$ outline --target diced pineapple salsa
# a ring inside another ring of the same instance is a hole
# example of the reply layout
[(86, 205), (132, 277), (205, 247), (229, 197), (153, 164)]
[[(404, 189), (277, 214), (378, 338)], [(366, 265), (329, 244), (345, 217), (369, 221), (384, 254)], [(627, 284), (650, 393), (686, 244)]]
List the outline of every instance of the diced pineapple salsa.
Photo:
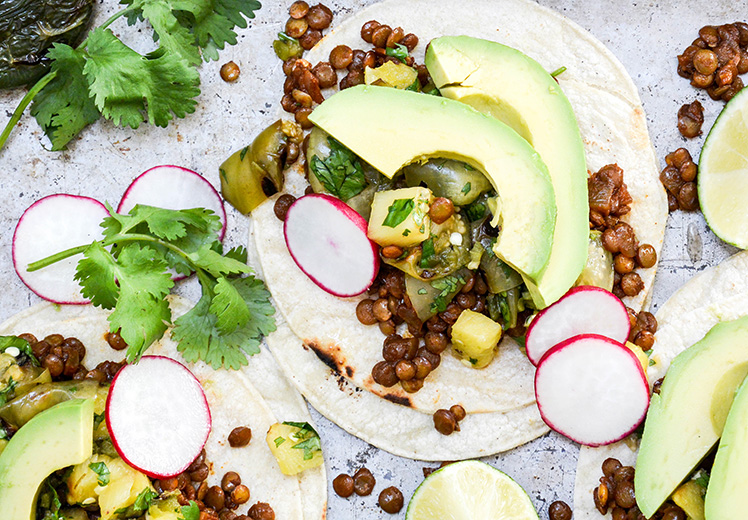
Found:
[(309, 423), (289, 422), (272, 424), (265, 439), (271, 451), (277, 460), (282, 473), (286, 475), (295, 475), (305, 470), (320, 466), (324, 462), (319, 435)]

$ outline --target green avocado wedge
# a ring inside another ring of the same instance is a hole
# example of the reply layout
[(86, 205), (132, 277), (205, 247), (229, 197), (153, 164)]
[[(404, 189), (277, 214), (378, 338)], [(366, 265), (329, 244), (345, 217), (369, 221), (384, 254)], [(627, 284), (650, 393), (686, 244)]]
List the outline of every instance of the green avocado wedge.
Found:
[(677, 356), (672, 363), (662, 384), (660, 393), (652, 395), (636, 464), (635, 483), (637, 504), (644, 515), (649, 519), (707, 454), (723, 434), (727, 418), (737, 389), (748, 373), (748, 316), (717, 324), (698, 342)]
[(439, 97), (391, 88), (372, 86), (358, 86), (338, 92), (314, 110), (309, 119), (389, 178), (410, 163), (436, 157), (463, 161), (484, 173), (497, 191), (500, 209), (491, 223), (501, 229), (494, 250), (499, 257), (530, 280), (535, 281), (540, 277), (550, 258), (556, 214), (556, 206), (552, 184), (545, 165), (535, 150), (511, 128), (495, 119), (480, 113), (465, 104)]
[(15, 433), (0, 456), (0, 503), (3, 520), (34, 520), (35, 514), (37, 497), (42, 482), (54, 471), (83, 462), (92, 455), (94, 400), (90, 399), (83, 400), (77, 399), (63, 402), (38, 414)]
[(443, 96), (466, 104), (509, 125), (535, 148), (547, 166), (552, 181), (556, 199), (557, 214), (550, 260), (546, 269), (539, 279), (526, 281), (536, 307), (541, 309), (556, 301), (572, 287), (585, 266), (588, 251), (589, 215), (585, 153), (578, 125), (570, 103), (557, 82), (539, 63), (517, 50), (498, 43), (466, 36), (446, 36), (432, 40), (426, 52), (425, 63), (436, 86)]
[(705, 499), (705, 515), (710, 520), (732, 520), (748, 511), (748, 495), (745, 491), (745, 486), (748, 481), (748, 381), (746, 379), (738, 390), (728, 415), (713, 466)]

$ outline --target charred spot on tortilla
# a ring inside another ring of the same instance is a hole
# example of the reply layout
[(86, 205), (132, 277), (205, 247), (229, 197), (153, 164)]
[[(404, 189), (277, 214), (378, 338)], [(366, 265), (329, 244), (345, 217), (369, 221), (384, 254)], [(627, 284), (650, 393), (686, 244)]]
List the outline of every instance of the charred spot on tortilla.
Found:
[(354, 369), (350, 366), (346, 365), (345, 367), (345, 371), (348, 377), (352, 377), (354, 373)]
[(304, 346), (311, 349), (319, 359), (335, 373), (341, 375), (341, 371), (338, 366), (337, 361), (333, 356), (326, 352), (318, 345), (313, 341), (304, 341)]
[(414, 407), (409, 397), (395, 394), (388, 393), (381, 396), (387, 400), (396, 404), (408, 407)]

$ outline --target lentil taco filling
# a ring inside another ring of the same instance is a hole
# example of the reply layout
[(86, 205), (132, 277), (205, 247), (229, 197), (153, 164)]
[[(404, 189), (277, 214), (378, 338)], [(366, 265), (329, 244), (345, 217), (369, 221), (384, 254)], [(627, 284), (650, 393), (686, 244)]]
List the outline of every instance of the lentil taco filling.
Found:
[[(0, 455), (27, 423), (46, 410), (71, 399), (93, 400), (93, 451), (85, 461), (57, 470), (42, 482), (35, 509), (37, 519), (67, 518), (72, 520), (119, 519), (173, 520), (197, 517), (204, 520), (266, 520), (283, 517), (305, 519), (322, 518), (326, 507), (323, 490), (325, 479), (318, 435), (307, 422), (279, 423), (274, 414), (286, 419), (309, 420), (299, 396), (294, 396), (267, 352), (257, 354), (257, 378), (273, 401), (273, 411), (245, 377), (235, 372), (215, 371), (206, 365), (189, 365), (205, 390), (214, 425), (206, 446), (185, 470), (172, 477), (152, 477), (130, 465), (120, 452), (107, 419), (111, 383), (127, 362), (121, 360), (127, 346), (117, 334), (107, 333), (106, 313), (89, 307), (66, 306), (59, 309), (45, 303), (26, 311), (2, 324), (2, 332), (16, 336), (3, 336), (0, 351)], [(174, 344), (165, 339), (153, 346), (155, 355), (181, 359)], [(172, 299), (172, 308), (179, 313), (188, 308), (180, 299)], [(279, 437), (289, 449), (275, 453)], [(41, 339), (21, 331), (34, 330)], [(305, 449), (292, 449), (306, 440)], [(162, 399), (170, 400), (166, 388)]]
[[(325, 408), (304, 381), (320, 376), (344, 393), (343, 379), (386, 400), (425, 414), (432, 428), (437, 420), (442, 430), (465, 434), (475, 414), (500, 418), (534, 404), (531, 382), (533, 369), (512, 337), (522, 339), (528, 319), (538, 308), (523, 276), (492, 252), (502, 227), (495, 217), (501, 214), (501, 196), (481, 170), (455, 157), (434, 157), (409, 164), (389, 179), (342, 141), (309, 121), (315, 106), (337, 91), (364, 84), (440, 95), (426, 67), (419, 64), (427, 42), (439, 35), (440, 24), (428, 15), (416, 23), (397, 6), (386, 4), (358, 14), (342, 26), (336, 28), (306, 55), (302, 44), (296, 48), (288, 31), (276, 43), (284, 75), (283, 111), (294, 113), (296, 124), (311, 131), (305, 136), (285, 122), (276, 124), (277, 141), (257, 140), (223, 165), (224, 196), (241, 206), (240, 193), (228, 188), (234, 172), (224, 167), (243, 163), (240, 156), (255, 158), (244, 165), (258, 181), (273, 179), (274, 188), (241, 209), (252, 212), (252, 232), (262, 273), (282, 314), (306, 351), (318, 357), (332, 371), (327, 377), (287, 358), (280, 362), (315, 406)], [(646, 350), (653, 331), (646, 314), (638, 315), (651, 286), (666, 216), (664, 192), (658, 182), (648, 139), (634, 143), (628, 138), (645, 130), (636, 116), (621, 116), (639, 103), (635, 90), (608, 54), (567, 22), (552, 15), (549, 22), (583, 40), (584, 52), (566, 52), (561, 63), (544, 61), (542, 52), (522, 30), (502, 32), (505, 41), (538, 59), (546, 70), (567, 69), (556, 78), (570, 101), (585, 140), (589, 177), (590, 259), (579, 283), (602, 285), (624, 299), (635, 327), (630, 338)], [(320, 192), (339, 198), (369, 221), (368, 236), (378, 244), (380, 271), (364, 297), (336, 299), (299, 274), (280, 238), (289, 208), (301, 195)], [(606, 71), (620, 79), (611, 93), (601, 89), (589, 90), (583, 85), (595, 83), (576, 62), (584, 53), (604, 55)], [(457, 24), (469, 34), (484, 36), (493, 21), (480, 23), (456, 10)], [(516, 12), (508, 17), (525, 31), (527, 23), (514, 19), (529, 6), (516, 1)], [(594, 124), (608, 119), (634, 123), (625, 133), (614, 125)], [(294, 4), (290, 19), (304, 19), (300, 5)], [(342, 421), (335, 405), (326, 408), (336, 422)], [(458, 406), (465, 411), (464, 423), (451, 410)], [(348, 430), (364, 435), (353, 423)], [(280, 347), (270, 336), (271, 349)], [(541, 8), (536, 16), (549, 17)], [(385, 130), (397, 134), (397, 126)]]

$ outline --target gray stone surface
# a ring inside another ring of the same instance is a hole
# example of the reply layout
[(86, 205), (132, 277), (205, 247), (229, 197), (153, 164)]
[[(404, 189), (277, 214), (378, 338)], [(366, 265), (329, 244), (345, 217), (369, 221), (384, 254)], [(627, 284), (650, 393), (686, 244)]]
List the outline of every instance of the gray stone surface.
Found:
[[(280, 66), (269, 45), (286, 20), (286, 2), (267, 2), (249, 28), (241, 33), (239, 44), (222, 53), (220, 62), (202, 65), (203, 90), (197, 112), (165, 129), (143, 128), (136, 131), (112, 127), (107, 121), (94, 124), (64, 153), (47, 152), (43, 149), (44, 139), (34, 121), (26, 114), (8, 145), (0, 154), (0, 260), (0, 320), (39, 300), (14, 275), (11, 259), (11, 239), (16, 221), (26, 207), (44, 195), (62, 192), (87, 195), (116, 204), (132, 178), (154, 164), (171, 163), (193, 168), (218, 185), (217, 166), (230, 152), (241, 147), (274, 118), (281, 88), (279, 74), (268, 74)], [(622, 61), (638, 86), (648, 118), (649, 130), (659, 158), (683, 145), (697, 158), (704, 137), (687, 142), (676, 132), (676, 112), (683, 103), (699, 98), (706, 108), (706, 132), (722, 107), (676, 75), (676, 57), (696, 36), (697, 29), (707, 23), (727, 23), (745, 16), (748, 6), (747, 0), (629, 1), (605, 0), (543, 0), (539, 3), (554, 8), (592, 32)], [(400, 487), (407, 500), (422, 479), (422, 467), (435, 465), (394, 457), (350, 436), (324, 418), (315, 413), (322, 435), (330, 478), (366, 464), (378, 479), (375, 495), (341, 499), (330, 490), (328, 515), (331, 520), (387, 518), (404, 518), (404, 510), (398, 515), (386, 515), (376, 505), (378, 491), (391, 484)], [(500, 456), (490, 457), (486, 461), (511, 474), (528, 492), (545, 520), (549, 503), (559, 498), (571, 503), (577, 447), (554, 433)], [(711, 234), (700, 214), (678, 213), (671, 215), (652, 302), (655, 309), (684, 282), (700, 270), (717, 263), (735, 251)], [(248, 224), (240, 214), (229, 210), (228, 244), (244, 243)], [(237, 84), (229, 85), (217, 79), (220, 64), (233, 58), (243, 71)], [(336, 11), (336, 20), (373, 2), (366, 0), (327, 2)], [(0, 93), (0, 124), (9, 116), (22, 93)], [(135, 47), (147, 50), (149, 42), (121, 24), (113, 28), (126, 35)], [(99, 20), (113, 7), (113, 0), (101, 0)], [(195, 286), (189, 282), (179, 289), (187, 295), (195, 297)]]

